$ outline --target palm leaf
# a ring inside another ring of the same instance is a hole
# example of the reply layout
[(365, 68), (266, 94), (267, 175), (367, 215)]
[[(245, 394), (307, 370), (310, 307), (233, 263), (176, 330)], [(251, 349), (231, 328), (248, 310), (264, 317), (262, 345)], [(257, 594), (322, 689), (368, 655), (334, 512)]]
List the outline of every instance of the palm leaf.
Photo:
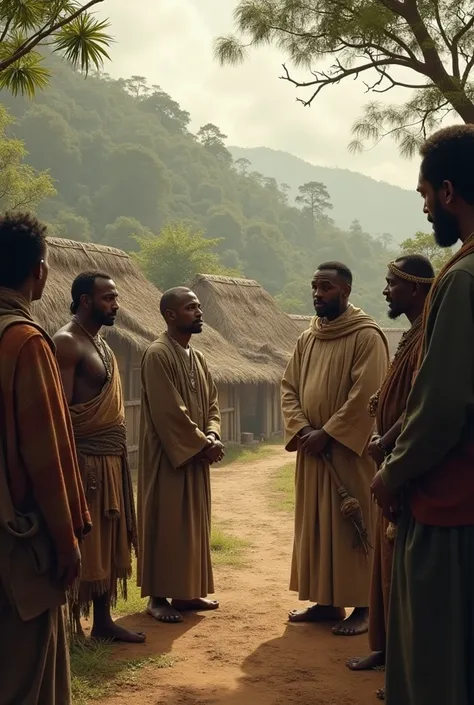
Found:
[(38, 52), (31, 52), (0, 72), (0, 90), (7, 89), (15, 96), (19, 94), (26, 95), (31, 98), (35, 97), (36, 90), (42, 90), (47, 86), (51, 73), (47, 68), (42, 65), (43, 58)]
[[(0, 72), (0, 89), (7, 89), (11, 91), (14, 96), (21, 94), (33, 98), (38, 88), (40, 90), (45, 88), (51, 75), (49, 70), (41, 64), (44, 59), (42, 55), (36, 51), (32, 51), (10, 64)], [(0, 43), (0, 61), (14, 55), (19, 47), (25, 42), (26, 36), (20, 31), (15, 31), (10, 36), (9, 40), (5, 40)]]
[(3, 0), (0, 7), (1, 19), (2, 24), (8, 24), (10, 28), (14, 30), (29, 31), (36, 28), (40, 23), (44, 15), (45, 5), (43, 1), (33, 0)]
[(9, 22), (11, 29), (16, 30), (28, 31), (36, 30), (40, 27), (49, 24), (53, 24), (60, 18), (71, 14), (78, 9), (79, 5), (75, 0), (1, 0), (0, 7), (0, 22)]
[(106, 48), (114, 39), (104, 31), (110, 26), (107, 20), (100, 21), (96, 20), (89, 14), (85, 13), (61, 29), (54, 38), (55, 51), (62, 53), (66, 60), (70, 62), (74, 67), (79, 67), (86, 75), (92, 67), (100, 69), (106, 59), (110, 59)]

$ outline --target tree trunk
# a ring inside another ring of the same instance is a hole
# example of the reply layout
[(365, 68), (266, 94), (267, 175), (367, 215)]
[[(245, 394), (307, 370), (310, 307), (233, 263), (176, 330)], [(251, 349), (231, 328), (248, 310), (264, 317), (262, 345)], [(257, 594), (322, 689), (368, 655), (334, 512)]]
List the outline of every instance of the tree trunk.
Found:
[(474, 123), (474, 104), (467, 96), (466, 92), (460, 85), (459, 81), (448, 73), (441, 59), (435, 44), (420, 14), (416, 5), (408, 6), (403, 14), (415, 37), (425, 60), (425, 72), (439, 90), (446, 100), (466, 123)]

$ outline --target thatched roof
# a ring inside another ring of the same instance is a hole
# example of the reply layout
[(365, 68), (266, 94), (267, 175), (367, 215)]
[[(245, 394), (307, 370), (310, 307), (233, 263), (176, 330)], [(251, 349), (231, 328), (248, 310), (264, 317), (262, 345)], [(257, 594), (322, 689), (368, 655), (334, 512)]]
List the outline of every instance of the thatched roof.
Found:
[[(42, 300), (35, 304), (35, 315), (49, 333), (53, 334), (69, 320), (70, 290), (73, 279), (82, 271), (94, 269), (110, 274), (118, 287), (121, 306), (116, 325), (105, 332), (113, 345), (114, 335), (142, 350), (162, 333), (165, 327), (159, 309), (161, 294), (158, 289), (147, 280), (129, 256), (123, 251), (100, 245), (48, 237), (50, 273)], [(193, 338), (193, 345), (204, 353), (216, 381), (233, 383), (242, 382), (255, 383), (267, 381), (264, 372), (247, 360), (215, 330), (207, 325), (202, 334)]]
[(206, 320), (248, 359), (259, 364), (267, 366), (268, 372), (276, 382), (280, 379), (282, 371), (294, 349), (295, 344), (300, 332), (298, 327), (278, 306), (270, 294), (256, 281), (238, 278), (200, 274), (195, 278), (192, 287), (200, 299)]
[(298, 326), (300, 333), (306, 331), (310, 326), (313, 316), (309, 315), (293, 314), (288, 314), (289, 318)]

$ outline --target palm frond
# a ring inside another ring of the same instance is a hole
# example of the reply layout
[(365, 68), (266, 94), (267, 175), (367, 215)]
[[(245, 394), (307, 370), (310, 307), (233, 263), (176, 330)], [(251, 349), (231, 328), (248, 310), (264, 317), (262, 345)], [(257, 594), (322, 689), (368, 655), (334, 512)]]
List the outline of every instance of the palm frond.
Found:
[(106, 31), (110, 25), (107, 20), (97, 21), (89, 14), (85, 13), (63, 27), (54, 38), (55, 51), (61, 53), (74, 67), (78, 67), (87, 75), (91, 68), (100, 69), (106, 59), (110, 59), (107, 48), (113, 39)]
[(42, 65), (43, 58), (38, 52), (31, 52), (10, 65), (0, 72), (0, 90), (7, 89), (15, 96), (21, 94), (33, 98), (38, 90), (42, 90), (47, 86), (51, 73), (46, 67)]

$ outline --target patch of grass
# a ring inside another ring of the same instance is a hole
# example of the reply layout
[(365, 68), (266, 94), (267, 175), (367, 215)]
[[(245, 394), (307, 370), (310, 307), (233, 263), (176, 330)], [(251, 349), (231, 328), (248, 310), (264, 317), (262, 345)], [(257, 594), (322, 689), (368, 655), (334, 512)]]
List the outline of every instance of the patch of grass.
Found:
[(214, 526), (211, 533), (211, 546), (212, 558), (214, 565), (221, 565), (240, 566), (244, 564), (243, 556), (245, 549), (249, 547), (250, 543), (229, 533), (218, 527)]
[(274, 504), (276, 508), (290, 512), (294, 512), (295, 500), (294, 482), (295, 468), (294, 463), (289, 463), (280, 468), (273, 481), (274, 491)]
[(137, 682), (140, 670), (146, 666), (151, 665), (157, 668), (164, 668), (172, 666), (172, 659), (168, 656), (160, 656), (137, 659), (118, 660), (113, 658), (114, 652), (110, 644), (98, 642), (90, 641), (83, 643), (76, 643), (71, 648), (71, 676), (73, 700), (73, 705), (87, 705), (92, 701), (102, 698), (114, 692), (121, 687), (132, 686)]
[(225, 467), (235, 462), (248, 462), (265, 457), (272, 454), (272, 449), (276, 446), (282, 446), (282, 439), (278, 437), (265, 442), (252, 445), (242, 445), (233, 443), (226, 445), (226, 455), (221, 463), (217, 463), (214, 467), (219, 468)]
[(114, 615), (123, 616), (144, 612), (146, 608), (147, 598), (141, 598), (141, 590), (136, 583), (136, 560), (133, 563), (133, 573), (127, 584), (127, 598), (126, 602), (122, 597), (118, 598), (116, 607), (114, 609)]
[[(231, 534), (217, 526), (213, 526), (211, 533), (211, 550), (213, 565), (243, 566), (244, 562), (243, 554), (250, 544), (246, 541)], [(136, 583), (136, 566), (134, 565), (133, 573), (128, 583), (127, 589), (128, 595), (126, 602), (122, 597), (118, 598), (116, 606), (114, 610), (114, 615), (119, 616), (124, 616), (144, 612), (146, 608), (147, 598), (141, 598), (140, 589)]]

